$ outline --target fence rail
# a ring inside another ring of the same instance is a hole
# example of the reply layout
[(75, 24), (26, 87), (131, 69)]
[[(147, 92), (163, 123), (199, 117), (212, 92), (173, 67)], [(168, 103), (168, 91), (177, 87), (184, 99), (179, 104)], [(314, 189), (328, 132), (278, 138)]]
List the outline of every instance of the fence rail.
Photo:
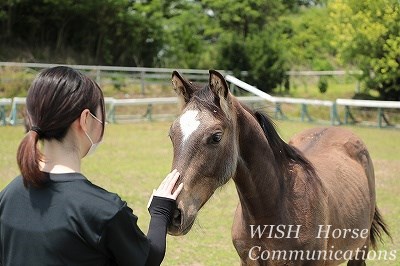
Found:
[(386, 101), (364, 100), (342, 99), (336, 99), (336, 106), (345, 106), (344, 123), (348, 124), (350, 119), (352, 123), (357, 122), (353, 115), (351, 111), (350, 107), (376, 108), (378, 110), (377, 115), (377, 123), (378, 127), (383, 127), (383, 121), (388, 125), (390, 124), (386, 118), (383, 109), (400, 109), (400, 102), (396, 101)]
[(244, 82), (232, 76), (227, 75), (226, 80), (235, 86), (254, 94), (275, 105), (275, 117), (280, 118), (286, 118), (281, 107), (281, 103), (297, 104), (301, 104), (301, 119), (303, 122), (306, 117), (309, 121), (313, 121), (308, 111), (308, 106), (311, 105), (329, 107), (330, 109), (330, 121), (332, 125), (338, 124), (342, 124), (337, 108), (339, 106), (344, 106), (345, 110), (343, 123), (346, 124), (356, 121), (350, 110), (350, 107), (376, 108), (378, 110), (377, 121), (377, 127), (383, 127), (384, 120), (388, 126), (389, 122), (385, 117), (383, 109), (400, 109), (400, 102), (392, 101), (355, 100), (351, 99), (337, 99), (334, 101), (318, 100), (298, 98), (278, 97), (273, 96), (259, 90), (255, 87)]
[[(390, 101), (381, 101), (338, 99), (335, 101), (325, 101), (296, 98), (275, 97), (270, 95), (265, 96), (263, 92), (258, 92), (257, 96), (246, 96), (238, 97), (239, 101), (251, 105), (267, 102), (274, 104), (274, 114), (276, 119), (285, 119), (286, 117), (281, 106), (282, 103), (297, 104), (301, 105), (301, 121), (314, 121), (308, 111), (308, 106), (311, 105), (321, 106), (330, 108), (330, 121), (332, 125), (339, 124), (346, 124), (355, 122), (355, 119), (351, 111), (350, 107), (360, 107), (375, 108), (378, 110), (377, 121), (378, 127), (383, 127), (384, 123), (389, 124), (384, 115), (383, 109), (387, 108), (400, 110), (400, 102)], [(123, 116), (117, 114), (116, 108), (124, 106), (143, 106), (147, 107), (145, 112), (141, 117), (148, 120), (153, 120), (154, 112), (152, 107), (163, 105), (178, 105), (178, 97), (135, 98), (131, 99), (117, 99), (110, 97), (106, 97), (105, 101), (107, 108), (106, 112), (108, 121), (114, 123), (121, 121)], [(14, 97), (13, 99), (5, 98), (0, 98), (0, 120), (2, 126), (8, 124), (13, 125), (21, 124), (24, 117), (21, 107), (25, 105), (26, 101), (26, 97)], [(338, 106), (343, 106), (345, 109), (344, 117), (342, 123), (337, 111)], [(249, 88), (254, 89), (244, 84), (240, 83), (241, 88), (245, 90)], [(227, 77), (228, 82), (236, 81), (231, 77)], [(6, 107), (11, 110), (8, 117), (6, 113)], [(176, 116), (177, 112), (173, 114), (167, 114), (168, 117)], [(125, 118), (134, 117), (125, 115)]]
[[(209, 70), (195, 69), (161, 68), (135, 67), (107, 66), (87, 65), (68, 65), (68, 66), (85, 72), (94, 79), (95, 79), (98, 84), (103, 84), (105, 77), (110, 78), (110, 72), (125, 73), (129, 78), (129, 83), (140, 84), (141, 88), (141, 95), (145, 94), (147, 85), (154, 84), (161, 84), (170, 85), (171, 75), (173, 71), (177, 71), (192, 81), (200, 83), (204, 83), (208, 81), (209, 75)], [(0, 67), (14, 67), (35, 69), (39, 70), (56, 66), (60, 66), (60, 64), (32, 63), (2, 62), (0, 62)], [(217, 70), (224, 75), (229, 74), (231, 71), (221, 70)], [(110, 81), (115, 83), (118, 81)], [(5, 82), (3, 77), (3, 82)]]
[[(139, 115), (117, 115), (116, 108), (126, 106), (143, 106), (147, 108), (143, 115), (138, 116), (142, 119), (152, 120), (156, 115), (156, 119), (161, 116), (172, 117), (176, 116), (178, 113), (178, 107), (174, 114), (154, 114), (153, 106), (158, 105), (173, 105), (178, 106), (178, 97), (167, 97), (145, 98), (121, 99), (116, 99), (112, 97), (105, 97), (106, 111), (107, 121), (111, 123), (116, 123), (125, 119), (122, 118), (131, 120), (136, 117)], [(24, 110), (21, 110), (26, 103), (26, 97), (15, 97), (12, 99), (0, 99), (0, 107), (10, 106), (10, 113), (8, 117), (6, 116), (6, 112), (1, 113), (2, 117), (3, 125), (9, 124), (10, 125), (15, 125), (23, 123), (24, 115), (23, 116)], [(238, 98), (238, 100), (249, 105), (265, 101), (259, 97), (253, 96), (243, 96)]]
[[(232, 92), (237, 87), (249, 92), (255, 96), (239, 97), (241, 101), (251, 104), (267, 102), (273, 106), (275, 118), (286, 118), (282, 105), (284, 104), (297, 105), (301, 106), (300, 113), (301, 121), (314, 121), (308, 110), (308, 106), (319, 106), (329, 108), (329, 120), (332, 125), (339, 124), (347, 124), (355, 121), (350, 108), (375, 108), (378, 112), (378, 126), (382, 127), (384, 122), (389, 124), (385, 117), (385, 109), (391, 109), (400, 110), (400, 102), (374, 101), (339, 99), (332, 101), (298, 98), (280, 97), (276, 97), (266, 93), (249, 84), (242, 81), (231, 75), (229, 71), (219, 70), (230, 84)], [(112, 72), (125, 72), (130, 77), (130, 81), (140, 83), (143, 96), (147, 84), (170, 84), (171, 73), (176, 69), (166, 68), (129, 67), (107, 66), (81, 65), (67, 65), (73, 68), (88, 72), (99, 83)], [(154, 112), (152, 107), (162, 105), (176, 105), (177, 101), (176, 97), (162, 97), (160, 98), (144, 98), (124, 99), (106, 98), (107, 108), (107, 117), (110, 122), (116, 122), (120, 118), (115, 109), (124, 106), (148, 106), (143, 117), (151, 120)], [(20, 123), (22, 119), (18, 112), (25, 103), (25, 98), (17, 97), (13, 99), (0, 99), (0, 122), (3, 126), (7, 123), (12, 125)], [(340, 71), (290, 71), (286, 74), (293, 76), (304, 76), (343, 75), (347, 74), (354, 75), (361, 74), (361, 71)], [(177, 69), (182, 74), (190, 80), (204, 83), (208, 81), (209, 75), (208, 70), (190, 69)], [(0, 62), (0, 67), (16, 67), (36, 69), (41, 69), (56, 66), (59, 64)], [(338, 107), (345, 108), (343, 123), (338, 113)], [(10, 110), (9, 116), (5, 113)]]
[(242, 81), (231, 75), (226, 75), (226, 80), (231, 83), (231, 88), (232, 90), (232, 85), (236, 86), (258, 96), (263, 99), (275, 105), (275, 118), (281, 118), (285, 119), (286, 117), (283, 111), (281, 106), (283, 103), (296, 104), (300, 104), (301, 108), (300, 112), (301, 121), (307, 120), (312, 122), (313, 120), (308, 111), (308, 105), (316, 105), (323, 106), (331, 108), (330, 114), (330, 118), (331, 124), (334, 124), (337, 119), (337, 115), (336, 110), (334, 107), (334, 102), (332, 101), (319, 100), (298, 98), (278, 97), (273, 96), (262, 91), (253, 86), (246, 83)]
[(349, 71), (343, 70), (334, 70), (330, 71), (287, 71), (286, 74), (290, 76), (334, 76), (353, 75), (361, 75), (363, 72), (359, 70), (347, 70)]

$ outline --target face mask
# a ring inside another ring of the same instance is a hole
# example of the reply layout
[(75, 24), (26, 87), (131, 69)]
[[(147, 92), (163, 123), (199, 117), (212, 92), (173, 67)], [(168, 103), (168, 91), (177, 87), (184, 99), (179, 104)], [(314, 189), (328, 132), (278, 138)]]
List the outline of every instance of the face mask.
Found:
[(91, 143), (91, 146), (88, 151), (84, 157), (86, 157), (92, 155), (95, 151), (101, 142), (101, 141), (97, 143), (94, 143), (88, 134), (85, 132), (86, 135)]
[[(88, 138), (91, 143), (91, 146), (88, 151), (84, 157), (89, 156), (94, 153), (97, 148), (101, 142), (100, 140), (98, 143), (94, 143), (90, 137), (87, 133), (86, 131), (84, 132), (85, 134)], [(102, 124), (103, 124), (101, 120), (100, 120), (95, 116), (91, 113), (89, 114), (96, 120)]]

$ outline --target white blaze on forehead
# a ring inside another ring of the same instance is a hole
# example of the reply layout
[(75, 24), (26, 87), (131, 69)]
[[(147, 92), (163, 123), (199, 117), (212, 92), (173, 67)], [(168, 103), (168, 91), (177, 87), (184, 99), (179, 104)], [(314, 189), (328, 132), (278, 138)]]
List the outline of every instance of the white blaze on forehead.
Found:
[(199, 127), (200, 123), (200, 122), (197, 118), (198, 111), (196, 110), (187, 110), (180, 118), (180, 126), (183, 136), (183, 141), (186, 141), (193, 132)]

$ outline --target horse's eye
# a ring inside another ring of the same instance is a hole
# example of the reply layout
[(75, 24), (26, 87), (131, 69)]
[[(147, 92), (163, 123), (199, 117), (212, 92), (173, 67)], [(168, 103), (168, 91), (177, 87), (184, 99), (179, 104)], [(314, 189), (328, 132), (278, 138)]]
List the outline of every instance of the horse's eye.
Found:
[(219, 143), (221, 141), (222, 137), (222, 133), (220, 132), (216, 133), (214, 133), (211, 137), (211, 143), (214, 144)]

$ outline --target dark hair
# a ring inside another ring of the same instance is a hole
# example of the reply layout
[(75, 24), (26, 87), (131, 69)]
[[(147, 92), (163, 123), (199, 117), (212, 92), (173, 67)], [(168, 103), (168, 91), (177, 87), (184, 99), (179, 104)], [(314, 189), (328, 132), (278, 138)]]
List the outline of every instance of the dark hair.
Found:
[(96, 109), (100, 106), (102, 114), (102, 118), (103, 126), (101, 135), (104, 131), (105, 107), (103, 94), (99, 86), (91, 79), (78, 71), (68, 67), (63, 66), (59, 66), (43, 70), (36, 78), (29, 89), (26, 101), (27, 114), (30, 121), (31, 128), (21, 142), (17, 154), (17, 160), (25, 186), (31, 185), (37, 187), (42, 186), (47, 180), (47, 175), (40, 171), (39, 164), (42, 159), (42, 155), (38, 147), (38, 140), (49, 140), (53, 139), (60, 141), (65, 137), (70, 126), (81, 114), (83, 110), (89, 109), (92, 114), (96, 114)]

